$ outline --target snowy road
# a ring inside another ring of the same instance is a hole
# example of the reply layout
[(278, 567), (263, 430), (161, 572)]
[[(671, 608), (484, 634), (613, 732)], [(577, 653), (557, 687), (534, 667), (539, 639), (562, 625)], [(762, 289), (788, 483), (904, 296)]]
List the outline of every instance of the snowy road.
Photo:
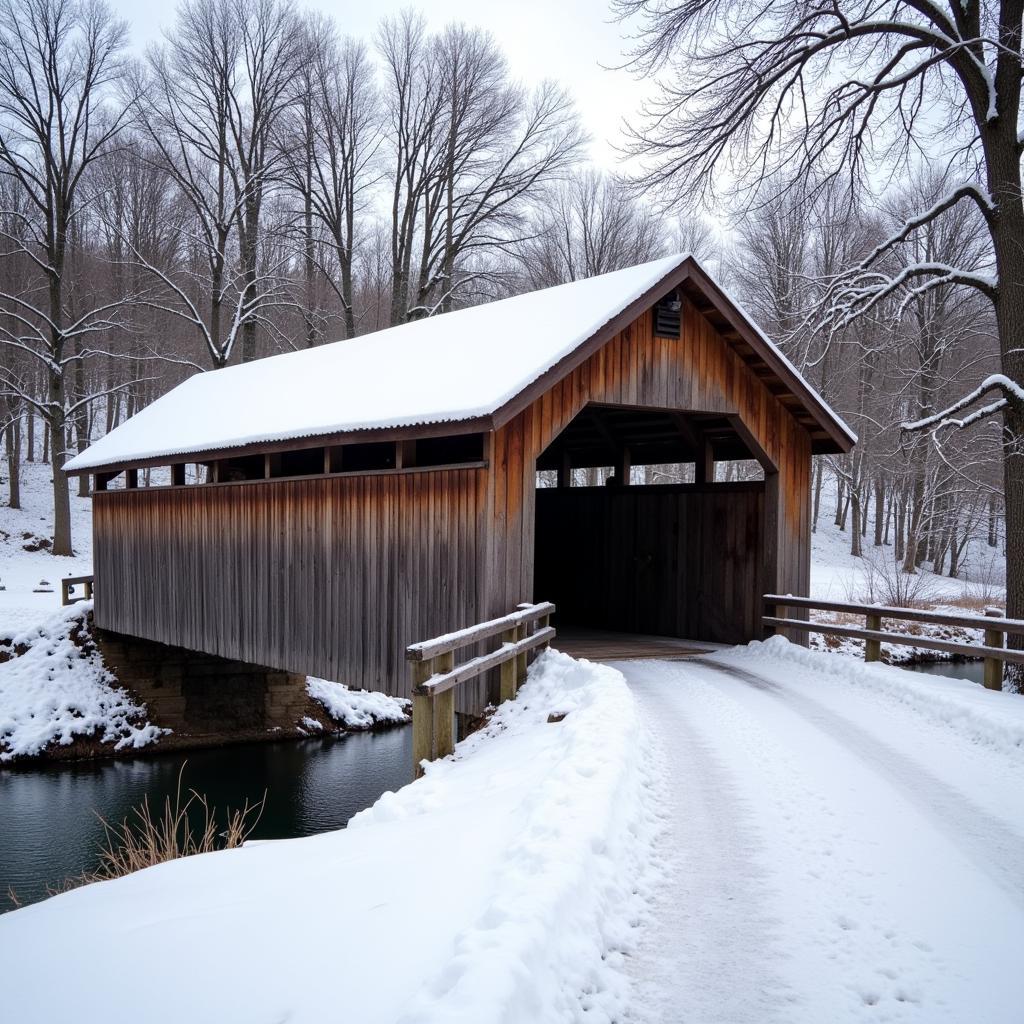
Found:
[(693, 662), (619, 662), (640, 704), (663, 766), (665, 822), (658, 858), (663, 872), (642, 948), (631, 963), (637, 994), (635, 1020), (670, 1024), (908, 1021), (1000, 1024), (1024, 1020), (1024, 983), (1018, 957), (1024, 942), (1024, 751), (1002, 736), (988, 744), (958, 725), (955, 714), (942, 721), (884, 691), (829, 676), (789, 660), (727, 653)]

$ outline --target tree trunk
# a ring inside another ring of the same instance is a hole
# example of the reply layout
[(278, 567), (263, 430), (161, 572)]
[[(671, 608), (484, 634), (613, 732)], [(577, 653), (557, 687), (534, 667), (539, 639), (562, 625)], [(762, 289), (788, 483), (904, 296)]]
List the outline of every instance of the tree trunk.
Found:
[(924, 499), (924, 478), (923, 473), (917, 473), (915, 477), (907, 511), (908, 520), (906, 526), (905, 552), (903, 558), (903, 572), (914, 573), (919, 563), (918, 556), (920, 545), (920, 533)]
[(898, 562), (902, 561), (905, 556), (905, 516), (906, 514), (904, 501), (901, 499), (897, 505), (896, 512), (896, 529), (894, 549), (894, 559)]
[(841, 476), (837, 480), (837, 490), (836, 507), (834, 521), (834, 525), (842, 527), (844, 512), (845, 481)]
[(851, 555), (859, 557), (862, 553), (861, 506), (860, 488), (851, 486), (850, 491), (851, 533)]
[(9, 479), (9, 506), (14, 509), (21, 509), (20, 493), (21, 421), (19, 416), (6, 426), (6, 441)]
[[(1005, 527), (1006, 561), (1006, 614), (1008, 618), (1024, 618), (1024, 456), (1019, 447), (1024, 439), (1024, 410), (1018, 404), (1008, 405), (1004, 413), (1004, 451)], [(1024, 692), (1024, 672), (1018, 671), (1021, 667), (1006, 664), (1005, 680), (1013, 692)], [(1007, 635), (1007, 646), (1020, 650), (1024, 645), (1020, 636)]]
[(874, 546), (879, 547), (883, 545), (883, 531), (885, 516), (885, 490), (883, 478), (879, 475), (875, 478), (874, 490), (875, 496), (874, 511)]
[(26, 411), (27, 420), (26, 461), (32, 464), (35, 460), (35, 415), (31, 405)]
[(989, 547), (997, 547), (998, 541), (996, 507), (996, 499), (993, 495), (989, 500), (988, 509), (988, 533), (987, 542)]
[(811, 532), (815, 533), (820, 510), (820, 502), (821, 496), (823, 475), (822, 460), (819, 458), (815, 460), (814, 471), (814, 486), (812, 515)]
[[(62, 381), (59, 386), (51, 385), (51, 400), (58, 411), (47, 418), (48, 431), (52, 456), (51, 464), (54, 507), (54, 526), (52, 552), (55, 556), (68, 556), (73, 555), (70, 514), (70, 497), (67, 479), (62, 470), (66, 448)], [(55, 382), (60, 380), (59, 375), (53, 375)], [(59, 391), (60, 395), (59, 400), (55, 395)]]

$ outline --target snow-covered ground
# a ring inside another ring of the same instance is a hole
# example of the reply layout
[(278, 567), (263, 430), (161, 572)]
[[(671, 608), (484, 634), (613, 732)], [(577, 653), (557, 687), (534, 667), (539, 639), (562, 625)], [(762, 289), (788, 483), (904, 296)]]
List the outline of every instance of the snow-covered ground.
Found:
[[(826, 475), (822, 491), (819, 519), (812, 538), (811, 575), (811, 595), (822, 599), (857, 602), (865, 599), (871, 560), (893, 559), (893, 548), (891, 544), (880, 549), (873, 546), (873, 519), (869, 520), (868, 534), (863, 540), (864, 557), (850, 555), (851, 541), (848, 524), (845, 532), (834, 524), (836, 480)], [(1005, 572), (1002, 546), (990, 548), (982, 537), (970, 542), (962, 562), (960, 576), (954, 579), (930, 572), (928, 562), (921, 570), (920, 591), (928, 603), (942, 604), (951, 600), (969, 599), (999, 603), (1005, 598)]]
[(67, 1020), (179, 1024), (183, 1021), (296, 1022), (344, 1019), (358, 1024), (455, 1021), (478, 1024), (621, 1020), (630, 999), (624, 962), (632, 950), (649, 888), (657, 793), (635, 703), (620, 673), (551, 652), (536, 661), (518, 700), (501, 707), (487, 729), (460, 744), (455, 758), (430, 765), (424, 778), (380, 800), (343, 830), (305, 839), (251, 843), (239, 849), (164, 864), (116, 881), (95, 884), (0, 917), (0, 1002), (4, 1019), (26, 1024)]
[[(323, 707), (329, 721), (351, 730), (369, 729), (381, 724), (402, 724), (409, 721), (411, 701), (403, 698), (396, 698), (380, 692), (353, 690), (344, 684), (314, 677), (307, 677), (307, 693)], [(326, 727), (319, 719), (305, 718), (304, 724), (307, 731), (320, 732)]]
[(75, 740), (94, 736), (117, 751), (127, 748), (137, 749), (152, 743), (169, 730), (159, 729), (147, 720), (145, 707), (138, 704), (127, 691), (120, 688), (89, 639), (88, 624), (91, 602), (80, 602), (50, 615), (41, 625), (16, 633), (9, 645), (0, 641), (0, 763), (20, 757), (36, 755), (52, 744), (68, 745)]
[(663, 877), (639, 951), (629, 964), (638, 985), (630, 1019), (648, 1024), (905, 1022), (1010, 1024), (1022, 1020), (1024, 981), (1017, 962), (1024, 937), (1024, 699), (956, 680), (916, 677), (900, 668), (858, 665), (849, 659), (798, 649), (779, 638), (696, 661), (620, 663), (638, 700), (662, 776), (675, 781), (664, 809), (666, 829), (658, 851)]
[[(637, 1024), (851, 1024), (891, 1022), (1017, 1024), (1024, 999), (1018, 952), (1024, 940), (1024, 699), (965, 683), (808, 651), (777, 639), (692, 660), (627, 662), (603, 668), (550, 652), (538, 661), (519, 697), (419, 781), (384, 797), (343, 830), (307, 839), (261, 843), (166, 864), (120, 880), (88, 886), (0, 918), (0, 969), (4, 1015), (18, 1022), (236, 1020), (251, 1023), (346, 1018), (365, 1024), (526, 1024), (615, 1020)], [(128, 995), (125, 978), (145, 978), (144, 990)]]
[[(11, 509), (7, 503), (8, 493), (5, 475), (0, 506), (0, 589), (0, 640), (38, 625), (61, 608), (60, 580), (64, 577), (86, 575), (92, 572), (91, 499), (77, 497), (76, 486), (71, 485), (72, 540), (76, 554), (72, 557), (53, 557), (47, 548), (38, 546), (40, 539), (49, 542), (52, 537), (52, 491), (50, 466), (40, 463), (25, 463), (22, 468), (22, 510)], [(25, 548), (40, 548), (31, 552)]]

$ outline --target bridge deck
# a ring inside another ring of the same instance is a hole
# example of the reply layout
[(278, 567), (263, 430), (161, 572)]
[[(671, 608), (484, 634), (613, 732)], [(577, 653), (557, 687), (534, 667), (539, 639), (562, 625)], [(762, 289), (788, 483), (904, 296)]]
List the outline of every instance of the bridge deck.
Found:
[(690, 657), (721, 649), (723, 645), (672, 637), (569, 628), (559, 628), (553, 646), (574, 657), (597, 661), (644, 659), (672, 659)]

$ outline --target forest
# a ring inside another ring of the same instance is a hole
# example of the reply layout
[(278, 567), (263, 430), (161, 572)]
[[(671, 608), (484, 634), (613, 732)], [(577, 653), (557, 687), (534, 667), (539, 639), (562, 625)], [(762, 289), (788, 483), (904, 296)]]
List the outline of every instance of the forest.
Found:
[[(675, 251), (693, 251), (861, 438), (852, 455), (816, 459), (813, 518), (835, 517), (856, 556), (878, 550), (901, 571), (961, 574), (971, 541), (1004, 548), (1004, 436), (997, 402), (972, 412), (975, 430), (945, 413), (1000, 368), (999, 325), (985, 285), (994, 247), (979, 203), (955, 201), (963, 188), (957, 163), (919, 149), (900, 157), (901, 172), (883, 176), (856, 152), (840, 166), (809, 162), (788, 173), (765, 159), (725, 173), (730, 188), (716, 190), (709, 163), (698, 186), (679, 180), (709, 156), (668, 115), (682, 95), (668, 83), (631, 129), (620, 169), (594, 166), (572, 96), (554, 80), (523, 85), (492, 35), (466, 24), (435, 25), (411, 10), (381, 21), (371, 38), (349, 38), (332, 19), (281, 0), (183, 0), (162, 40), (139, 53), (129, 47), (128, 28), (99, 0), (0, 0), (0, 423), (6, 455), (5, 500), (17, 508), (23, 461), (61, 462), (193, 373), (362, 334), (463, 306), (610, 271)], [(629, 61), (634, 74), (664, 71), (669, 28), (650, 16)], [(716, 66), (689, 100), (694, 126), (736, 86), (720, 46)], [(54, 472), (54, 555), (73, 551), (66, 481)], [(647, 4), (619, 4), (620, 17), (636, 17)], [(689, 151), (681, 163), (661, 132)]]

